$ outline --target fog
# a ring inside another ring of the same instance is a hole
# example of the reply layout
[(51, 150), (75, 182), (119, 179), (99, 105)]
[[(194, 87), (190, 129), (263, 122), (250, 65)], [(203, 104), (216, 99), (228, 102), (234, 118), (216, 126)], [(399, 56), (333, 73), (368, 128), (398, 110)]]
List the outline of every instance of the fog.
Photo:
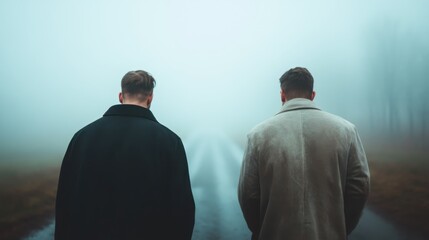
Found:
[(63, 152), (74, 132), (102, 115), (109, 106), (118, 103), (117, 95), (120, 90), (120, 79), (129, 70), (143, 69), (151, 73), (157, 81), (154, 101), (151, 109), (159, 121), (183, 137), (198, 129), (217, 129), (240, 138), (255, 124), (276, 113), (280, 107), (278, 78), (290, 67), (306, 66), (315, 77), (316, 102), (322, 109), (338, 114), (356, 123), (362, 131), (381, 126), (427, 134), (428, 104), (422, 101), (428, 88), (429, 26), (427, 11), (429, 4), (425, 1), (308, 1), (57, 1), (5, 1), (0, 2), (1, 45), (0, 52), (2, 89), (0, 107), (2, 111), (0, 149), (3, 154)]
[[(178, 134), (184, 141), (187, 150), (193, 188), (200, 213), (231, 205), (236, 218), (227, 213), (224, 218), (241, 225), (238, 229), (248, 234), (235, 198), (237, 178), (246, 134), (253, 126), (277, 113), (281, 107), (279, 78), (288, 69), (298, 66), (307, 67), (315, 79), (316, 103), (321, 109), (341, 116), (354, 123), (360, 131), (365, 147), (375, 149), (373, 143), (389, 145), (386, 149), (370, 153), (372, 199), (370, 203), (394, 223), (424, 232), (427, 207), (427, 150), (429, 146), (429, 104), (425, 97), (429, 87), (429, 2), (424, 0), (366, 1), (315, 0), (293, 1), (270, 0), (262, 1), (193, 0), (175, 1), (135, 0), (105, 1), (1, 0), (0, 5), (0, 79), (1, 83), (0, 106), (0, 187), (4, 201), (0, 205), (0, 230), (12, 229), (0, 236), (24, 236), (37, 227), (23, 228), (16, 234), (7, 221), (47, 224), (41, 220), (52, 219), (58, 168), (70, 140), (76, 131), (100, 117), (112, 105), (117, 104), (121, 78), (127, 71), (141, 69), (151, 73), (157, 81), (151, 110), (160, 122)], [(352, 239), (370, 239), (368, 232), (388, 232), (379, 227), (388, 223), (374, 223), (374, 212), (365, 210), (363, 224)], [(35, 166), (50, 166), (54, 169), (21, 176), (20, 172)], [(208, 205), (201, 204), (201, 198), (214, 195), (223, 200)], [(15, 217), (17, 209), (28, 209), (28, 220)], [(196, 236), (210, 232), (197, 224), (195, 232)], [(217, 179), (229, 187), (209, 188), (206, 182), (218, 186)], [(14, 163), (21, 167), (10, 170), (8, 165)], [(231, 198), (226, 205), (225, 191)], [(398, 234), (389, 230), (389, 236)], [(414, 148), (394, 147), (407, 145)], [(209, 196), (201, 193), (210, 190)], [(197, 218), (209, 217), (200, 214)]]

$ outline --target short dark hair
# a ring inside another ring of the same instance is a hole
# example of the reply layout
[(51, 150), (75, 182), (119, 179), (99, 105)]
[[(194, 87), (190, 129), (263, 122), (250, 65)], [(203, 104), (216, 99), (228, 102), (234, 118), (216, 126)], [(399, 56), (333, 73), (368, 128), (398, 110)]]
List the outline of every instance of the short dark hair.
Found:
[(309, 71), (305, 68), (301, 67), (296, 67), (289, 70), (282, 75), (280, 79), (281, 88), (286, 94), (288, 99), (296, 98), (300, 97), (309, 99), (311, 97), (313, 90), (314, 81), (313, 77)]
[(148, 72), (141, 70), (137, 70), (135, 71), (130, 71), (123, 76), (121, 83), (122, 94), (143, 100), (147, 98), (150, 94), (151, 95), (156, 84), (155, 80)]

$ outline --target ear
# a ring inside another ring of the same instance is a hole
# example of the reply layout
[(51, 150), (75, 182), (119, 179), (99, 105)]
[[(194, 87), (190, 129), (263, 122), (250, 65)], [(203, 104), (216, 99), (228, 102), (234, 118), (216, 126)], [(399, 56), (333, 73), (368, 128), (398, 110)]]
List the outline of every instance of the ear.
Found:
[(119, 101), (122, 105), (123, 103), (123, 99), (124, 101), (123, 96), (122, 92), (121, 91), (119, 94)]
[(150, 107), (151, 103), (153, 99), (153, 92), (147, 97), (146, 102), (149, 109)]
[(286, 95), (284, 91), (283, 90), (282, 88), (280, 92), (281, 100), (281, 101), (283, 105), (286, 101)]
[(316, 93), (314, 90), (311, 95), (310, 100), (313, 101), (314, 97), (315, 99)]

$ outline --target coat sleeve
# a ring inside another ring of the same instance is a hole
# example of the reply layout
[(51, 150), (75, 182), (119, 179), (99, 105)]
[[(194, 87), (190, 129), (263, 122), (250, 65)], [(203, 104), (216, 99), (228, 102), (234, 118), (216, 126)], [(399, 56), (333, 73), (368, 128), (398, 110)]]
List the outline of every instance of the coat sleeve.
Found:
[(177, 167), (173, 176), (172, 182), (173, 186), (173, 194), (172, 198), (174, 202), (173, 201), (172, 216), (172, 226), (176, 226), (171, 229), (175, 234), (175, 239), (191, 239), (193, 231), (195, 220), (195, 205), (191, 187), (190, 179), (189, 175), (187, 159), (184, 147), (182, 142), (179, 138), (174, 155), (174, 157), (177, 163)]
[(71, 201), (75, 185), (75, 176), (74, 171), (75, 165), (72, 158), (76, 135), (75, 135), (70, 142), (62, 162), (59, 179), (57, 190), (56, 202), (55, 211), (55, 239), (69, 239), (71, 234), (69, 226), (69, 222), (71, 218), (72, 212), (71, 205)]
[(370, 175), (366, 155), (359, 136), (355, 128), (354, 131), (349, 151), (347, 170), (347, 174), (344, 200), (347, 235), (351, 233), (357, 225), (361, 216), (363, 210), (369, 194)]
[(244, 154), (241, 171), (239, 179), (238, 192), (238, 199), (245, 219), (249, 228), (255, 237), (259, 234), (260, 217), (260, 187), (259, 180), (258, 161), (258, 157), (256, 145), (253, 138), (249, 134), (247, 146)]

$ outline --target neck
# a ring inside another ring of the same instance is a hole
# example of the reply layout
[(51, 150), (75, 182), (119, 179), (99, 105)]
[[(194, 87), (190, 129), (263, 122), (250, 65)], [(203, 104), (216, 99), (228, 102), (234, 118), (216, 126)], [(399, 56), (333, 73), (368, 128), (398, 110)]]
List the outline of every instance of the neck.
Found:
[(295, 99), (306, 99), (311, 101), (313, 100), (306, 97), (294, 97), (296, 98), (287, 99), (286, 98), (284, 102), (282, 102), (282, 105), (286, 104), (288, 102)]
[(123, 101), (122, 104), (135, 105), (149, 109), (150, 107), (151, 106), (146, 103), (148, 102), (132, 101)]

